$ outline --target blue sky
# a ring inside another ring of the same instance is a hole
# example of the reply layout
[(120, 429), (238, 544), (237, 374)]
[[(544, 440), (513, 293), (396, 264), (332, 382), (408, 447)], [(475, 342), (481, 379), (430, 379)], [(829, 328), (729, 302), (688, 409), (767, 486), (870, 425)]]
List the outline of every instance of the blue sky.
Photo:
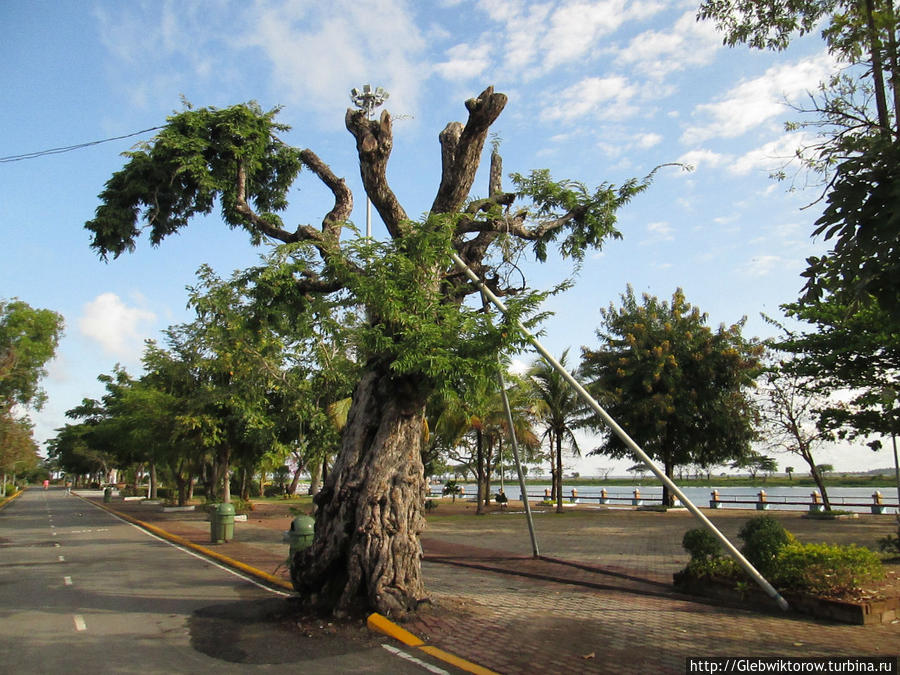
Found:
[[(354, 222), (364, 227), (365, 211), (353, 140), (342, 124), (350, 89), (370, 82), (391, 92), (386, 107), (398, 118), (388, 178), (409, 214), (424, 213), (437, 190), (441, 163), (437, 135), (448, 121), (465, 121), (464, 101), (489, 85), (509, 95), (509, 104), (493, 129), (501, 139), (505, 173), (540, 168), (593, 185), (643, 176), (663, 162), (682, 162), (696, 167), (690, 174), (669, 167), (660, 172), (653, 186), (619, 214), (623, 237), (587, 259), (574, 288), (548, 305), (555, 315), (545, 326), (544, 344), (555, 353), (594, 344), (601, 308), (617, 301), (627, 285), (667, 299), (677, 287), (717, 325), (748, 317), (745, 334), (763, 337), (773, 333), (758, 314), (779, 315), (778, 305), (796, 299), (805, 258), (824, 249), (808, 237), (821, 206), (800, 209), (820, 196), (815, 189), (794, 191), (768, 178), (804, 139), (784, 131), (784, 122), (797, 117), (785, 102), (800, 103), (834, 67), (817, 37), (804, 38), (780, 54), (725, 48), (712, 25), (695, 22), (696, 1), (458, 0), (208, 1), (166, 1), (10, 0), (0, 5), (3, 104), (0, 108), (0, 157), (120, 136), (162, 124), (185, 98), (195, 106), (223, 106), (255, 99), (265, 108), (284, 106), (279, 119), (293, 127), (286, 141), (316, 151), (355, 191)], [(171, 324), (188, 320), (186, 288), (203, 262), (223, 275), (256, 263), (261, 252), (241, 233), (228, 230), (215, 216), (199, 221), (154, 249), (142, 239), (136, 252), (105, 264), (91, 251), (83, 223), (92, 217), (105, 181), (124, 162), (119, 154), (147, 135), (0, 166), (0, 294), (63, 313), (67, 332), (45, 383), (50, 399), (44, 410), (32, 415), (41, 442), (64, 423), (64, 410), (103, 391), (95, 377), (121, 363), (137, 374), (143, 341)], [(318, 223), (328, 207), (328, 195), (311, 177), (300, 178), (284, 222)], [(859, 447), (822, 452), (822, 460), (844, 470), (890, 466), (890, 456)], [(568, 263), (555, 261), (528, 269), (533, 286), (546, 287), (568, 274)], [(592, 457), (572, 465), (586, 474), (610, 461)], [(486, 192), (487, 177), (479, 176), (474, 193)], [(798, 465), (797, 458), (779, 457), (779, 465)], [(385, 236), (376, 215), (374, 236)]]

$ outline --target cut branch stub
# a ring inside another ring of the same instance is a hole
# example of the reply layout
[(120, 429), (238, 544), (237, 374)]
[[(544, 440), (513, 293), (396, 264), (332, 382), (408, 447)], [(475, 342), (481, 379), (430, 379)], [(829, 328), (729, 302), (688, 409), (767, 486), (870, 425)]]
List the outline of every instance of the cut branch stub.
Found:
[(356, 139), (359, 159), (361, 176), (366, 193), (382, 219), (390, 234), (394, 239), (402, 235), (401, 226), (408, 216), (389, 186), (386, 177), (386, 165), (392, 149), (392, 134), (391, 119), (388, 111), (383, 111), (378, 121), (369, 120), (364, 111), (348, 109), (345, 118), (346, 127)]
[(458, 211), (465, 201), (472, 186), (488, 130), (503, 110), (507, 101), (506, 95), (494, 92), (493, 87), (488, 87), (477, 98), (466, 101), (466, 107), (469, 112), (469, 119), (462, 131), (458, 131), (456, 122), (449, 124), (439, 136), (442, 146), (443, 162), (443, 173), (440, 186), (431, 210), (435, 213), (450, 213)]

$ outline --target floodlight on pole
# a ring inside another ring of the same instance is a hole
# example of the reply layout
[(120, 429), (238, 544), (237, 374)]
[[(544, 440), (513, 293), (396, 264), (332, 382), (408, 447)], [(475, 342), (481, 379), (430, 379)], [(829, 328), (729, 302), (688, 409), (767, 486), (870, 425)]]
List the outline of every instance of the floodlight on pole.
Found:
[[(374, 110), (382, 105), (389, 97), (389, 93), (381, 87), (372, 88), (370, 84), (364, 84), (361, 90), (357, 88), (353, 88), (350, 93), (351, 100), (356, 107), (365, 112), (368, 119), (372, 119)], [(367, 194), (366, 199), (366, 237), (371, 239), (371, 203)]]

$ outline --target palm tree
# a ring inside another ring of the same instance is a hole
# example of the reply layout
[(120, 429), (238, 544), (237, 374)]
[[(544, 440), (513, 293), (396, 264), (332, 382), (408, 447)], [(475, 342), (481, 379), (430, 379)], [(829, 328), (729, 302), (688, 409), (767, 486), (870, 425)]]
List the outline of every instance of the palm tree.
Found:
[[(585, 408), (577, 393), (563, 378), (561, 374), (543, 360), (534, 363), (528, 372), (535, 393), (537, 417), (545, 429), (542, 438), (547, 438), (550, 446), (551, 474), (553, 483), (552, 492), (557, 502), (557, 512), (562, 512), (562, 455), (564, 443), (568, 442), (574, 454), (580, 457), (580, 450), (573, 430), (583, 425), (585, 417)], [(560, 364), (565, 366), (568, 353), (568, 348), (559, 359)]]
[[(504, 445), (510, 437), (507, 419), (497, 381), (490, 377), (472, 382), (466, 389), (465, 396), (436, 400), (429, 406), (433, 410), (431, 428), (432, 443), (442, 447), (452, 459), (473, 466), (478, 488), (476, 514), (483, 514), (483, 506), (490, 504), (490, 486), (492, 470), (500, 465), (500, 459)], [(517, 441), (525, 452), (540, 445), (532, 427), (530, 389), (507, 373), (503, 379), (514, 382), (507, 390)]]

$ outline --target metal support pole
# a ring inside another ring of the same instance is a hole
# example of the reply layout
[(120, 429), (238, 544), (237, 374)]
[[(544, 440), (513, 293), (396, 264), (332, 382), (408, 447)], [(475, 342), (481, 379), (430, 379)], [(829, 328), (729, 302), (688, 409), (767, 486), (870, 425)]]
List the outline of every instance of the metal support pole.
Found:
[[(543, 346), (521, 323), (517, 321), (518, 327), (541, 355), (578, 393), (594, 412), (598, 414), (620, 439), (654, 474), (719, 541), (729, 553), (753, 579), (778, 605), (783, 610), (789, 610), (789, 604), (778, 592), (738, 550), (730, 541), (687, 497), (682, 491), (651, 459), (642, 449), (612, 418), (582, 386)], [(499, 298), (491, 292), (456, 253), (452, 252), (451, 257), (454, 262), (494, 305), (506, 316), (507, 308)]]
[(507, 420), (510, 430), (510, 435), (513, 454), (516, 466), (520, 489), (520, 493), (523, 503), (533, 551), (533, 555), (536, 559), (540, 554), (527, 494), (526, 487), (518, 450), (518, 447), (511, 409), (506, 391), (505, 383), (502, 372), (502, 364), (498, 356), (498, 382)]

